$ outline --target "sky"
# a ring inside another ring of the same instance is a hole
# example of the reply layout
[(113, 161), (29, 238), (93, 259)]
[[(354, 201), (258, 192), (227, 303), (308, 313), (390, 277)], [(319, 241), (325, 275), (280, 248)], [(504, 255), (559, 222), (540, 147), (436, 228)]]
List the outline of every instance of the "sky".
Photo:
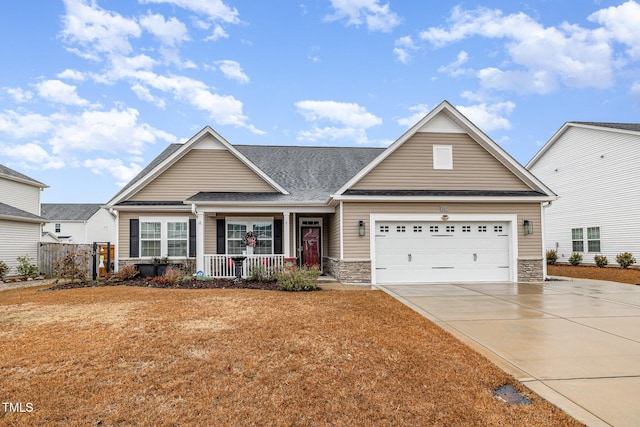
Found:
[(445, 99), (521, 163), (525, 165), (566, 121), (586, 121), (640, 123), (640, 1), (574, 0), (485, 1), (329, 0), (253, 1), (245, 0), (22, 0), (0, 4), (0, 163), (50, 186), (42, 192), (42, 203), (105, 203), (170, 143), (184, 142), (208, 124), (232, 144), (352, 146), (386, 147)]

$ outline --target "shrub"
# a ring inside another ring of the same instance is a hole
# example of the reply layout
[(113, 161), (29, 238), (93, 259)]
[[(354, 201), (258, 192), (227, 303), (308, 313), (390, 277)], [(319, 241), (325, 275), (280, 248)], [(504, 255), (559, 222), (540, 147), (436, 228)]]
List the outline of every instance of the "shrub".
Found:
[(317, 280), (320, 275), (320, 270), (316, 267), (309, 268), (303, 267), (280, 273), (277, 279), (281, 290), (288, 291), (312, 291), (317, 289)]
[(73, 250), (59, 260), (54, 263), (54, 273), (57, 277), (69, 279), (73, 280), (78, 279), (85, 279), (88, 275), (89, 271), (90, 251), (86, 250)]
[(277, 280), (278, 276), (278, 272), (275, 268), (271, 267), (266, 267), (262, 265), (257, 265), (250, 268), (248, 279), (252, 281), (267, 282), (273, 281)]
[(19, 263), (16, 269), (19, 275), (30, 276), (36, 275), (38, 272), (38, 267), (30, 262), (33, 260), (27, 255), (19, 257), (15, 258)]
[(556, 250), (550, 250), (546, 251), (546, 261), (548, 265), (555, 265), (557, 261), (558, 256)]
[(163, 276), (162, 276), (168, 284), (173, 285), (173, 286), (178, 285), (181, 281), (184, 275), (182, 271), (179, 267), (172, 266), (168, 266)]
[(0, 260), (0, 280), (3, 280), (7, 274), (9, 272), (10, 268), (5, 262)]
[(594, 261), (597, 266), (601, 268), (603, 268), (607, 266), (608, 264), (608, 260), (606, 256), (600, 255), (595, 255), (594, 257)]
[(627, 252), (623, 252), (625, 253), (621, 253), (616, 256), (616, 261), (619, 265), (621, 268), (625, 269), (629, 267), (631, 265), (636, 263), (636, 260), (631, 253)]
[(569, 263), (574, 266), (576, 266), (580, 264), (583, 260), (583, 257), (580, 253), (574, 252), (569, 259)]
[(114, 276), (118, 279), (121, 280), (130, 280), (136, 277), (139, 273), (139, 272), (134, 265), (127, 265), (120, 268), (119, 268), (118, 272), (116, 272)]

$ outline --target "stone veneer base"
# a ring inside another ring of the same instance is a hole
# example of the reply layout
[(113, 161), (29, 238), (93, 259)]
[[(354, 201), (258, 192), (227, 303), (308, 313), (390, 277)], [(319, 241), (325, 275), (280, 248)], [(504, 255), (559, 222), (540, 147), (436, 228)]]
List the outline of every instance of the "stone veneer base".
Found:
[(542, 282), (544, 279), (543, 275), (544, 263), (544, 259), (518, 259), (518, 282)]
[(356, 260), (352, 261), (340, 260), (334, 258), (324, 257), (323, 261), (325, 272), (332, 276), (341, 283), (370, 284), (371, 282), (371, 262), (367, 260)]

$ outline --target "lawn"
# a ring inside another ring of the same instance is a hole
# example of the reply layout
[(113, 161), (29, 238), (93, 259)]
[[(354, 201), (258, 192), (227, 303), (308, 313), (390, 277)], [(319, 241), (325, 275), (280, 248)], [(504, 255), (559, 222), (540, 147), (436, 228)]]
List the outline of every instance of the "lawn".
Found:
[[(521, 384), (447, 333), (380, 291), (325, 291), (301, 293), (255, 290), (182, 290), (116, 286), (39, 292), (32, 288), (0, 291), (0, 400), (22, 404), (26, 412), (8, 412), (0, 407), (0, 425), (88, 425), (111, 426), (148, 425), (164, 426), (197, 425), (369, 426), (400, 425), (484, 426), (533, 425), (582, 425), (526, 389)], [(530, 405), (507, 405), (492, 395), (492, 390), (509, 383), (534, 402)]]
[(565, 265), (548, 265), (548, 274), (554, 276), (561, 276), (577, 278), (584, 278), (588, 279), (612, 281), (631, 284), (640, 284), (640, 269), (634, 268), (623, 269), (618, 267), (611, 267), (601, 268), (594, 266), (581, 265), (577, 266)]

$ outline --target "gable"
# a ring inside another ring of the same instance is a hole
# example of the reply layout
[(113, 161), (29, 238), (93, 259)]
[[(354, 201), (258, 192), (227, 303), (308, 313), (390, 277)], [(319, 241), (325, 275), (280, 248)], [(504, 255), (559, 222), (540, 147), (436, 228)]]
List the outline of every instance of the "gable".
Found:
[[(360, 190), (531, 190), (531, 188), (510, 171), (507, 167), (448, 119), (444, 118), (422, 127), (358, 181), (351, 189)], [(451, 168), (434, 169), (434, 145), (438, 154), (438, 147), (451, 147), (452, 161)]]
[(200, 192), (277, 192), (272, 186), (224, 147), (220, 147), (210, 140), (188, 151), (188, 152), (128, 199), (134, 201), (182, 201)]

